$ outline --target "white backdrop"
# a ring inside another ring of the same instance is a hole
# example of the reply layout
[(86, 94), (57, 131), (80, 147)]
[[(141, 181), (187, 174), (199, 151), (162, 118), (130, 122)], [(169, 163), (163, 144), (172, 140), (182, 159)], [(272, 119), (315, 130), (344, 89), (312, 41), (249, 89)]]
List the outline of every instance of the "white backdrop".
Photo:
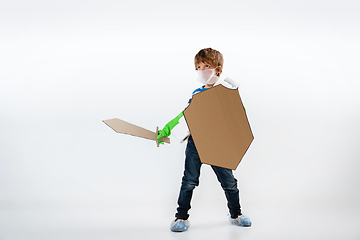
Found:
[[(53, 2), (20, 0), (0, 3), (0, 239), (47, 239), (55, 233), (59, 234), (71, 230), (73, 238), (123, 236), (133, 230), (142, 236), (138, 226), (140, 219), (152, 219), (165, 227), (160, 231), (166, 231), (174, 213), (183, 170), (185, 145), (172, 140), (172, 144), (157, 148), (154, 142), (113, 132), (101, 120), (117, 117), (154, 131), (157, 126), (162, 127), (185, 107), (192, 91), (200, 86), (196, 79), (193, 61), (195, 55), (201, 48), (212, 47), (222, 52), (224, 59), (223, 77), (228, 76), (240, 82), (240, 93), (245, 106), (255, 139), (235, 173), (239, 183), (243, 211), (256, 223), (264, 211), (286, 211), (277, 221), (285, 221), (285, 214), (309, 213), (303, 218), (328, 215), (338, 221), (335, 216), (346, 218), (360, 214), (359, 165), (360, 153), (359, 149), (360, 91), (360, 30), (359, 3), (355, 1), (221, 1), (67, 1)], [(206, 218), (213, 216), (226, 218), (227, 210), (224, 195), (209, 166), (203, 165), (199, 189), (195, 190), (191, 215)], [(78, 229), (89, 231), (97, 228), (102, 229), (97, 235), (83, 235)], [(348, 227), (349, 237), (359, 237), (360, 233)], [(359, 224), (359, 218), (355, 217), (353, 224)]]

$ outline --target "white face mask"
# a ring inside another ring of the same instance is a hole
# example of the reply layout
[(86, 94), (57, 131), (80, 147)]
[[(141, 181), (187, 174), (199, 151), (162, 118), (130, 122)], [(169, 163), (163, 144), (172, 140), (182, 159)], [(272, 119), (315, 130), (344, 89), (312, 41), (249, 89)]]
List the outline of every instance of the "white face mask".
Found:
[(197, 80), (204, 84), (208, 84), (210, 85), (216, 83), (219, 78), (220, 77), (216, 76), (215, 71), (216, 67), (215, 69), (207, 69), (202, 71), (196, 70), (197, 74), (198, 72), (198, 76)]

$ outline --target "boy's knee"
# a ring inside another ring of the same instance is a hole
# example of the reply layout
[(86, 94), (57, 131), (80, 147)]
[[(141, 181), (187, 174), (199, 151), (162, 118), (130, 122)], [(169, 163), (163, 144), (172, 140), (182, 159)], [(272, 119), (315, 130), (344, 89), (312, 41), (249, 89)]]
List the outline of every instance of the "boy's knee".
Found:
[(236, 182), (231, 182), (223, 183), (222, 186), (223, 189), (229, 191), (238, 191), (237, 182), (235, 181)]
[(182, 183), (182, 188), (184, 188), (188, 190), (192, 190), (193, 189), (197, 186), (199, 185), (199, 181), (198, 180), (194, 180), (185, 178), (183, 178)]

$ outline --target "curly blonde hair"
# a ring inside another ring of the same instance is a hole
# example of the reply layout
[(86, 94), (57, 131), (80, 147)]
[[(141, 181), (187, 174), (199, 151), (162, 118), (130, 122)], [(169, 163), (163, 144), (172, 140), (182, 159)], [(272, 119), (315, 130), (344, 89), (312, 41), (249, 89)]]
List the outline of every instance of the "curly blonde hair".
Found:
[(216, 67), (221, 65), (221, 69), (220, 74), (222, 71), (224, 59), (223, 61), (223, 55), (218, 51), (214, 49), (210, 48), (206, 48), (201, 50), (196, 54), (194, 61), (195, 65), (195, 69), (196, 69), (196, 65), (201, 62), (207, 63)]

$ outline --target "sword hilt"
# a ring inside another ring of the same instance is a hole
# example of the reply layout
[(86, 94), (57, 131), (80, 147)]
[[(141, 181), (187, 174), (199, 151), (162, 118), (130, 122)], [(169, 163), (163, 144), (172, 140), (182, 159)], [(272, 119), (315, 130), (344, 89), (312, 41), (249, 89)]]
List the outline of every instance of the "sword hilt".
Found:
[[(159, 147), (159, 140), (157, 138), (156, 141), (157, 147)], [(157, 125), (156, 130), (156, 134), (158, 134), (159, 128)]]

